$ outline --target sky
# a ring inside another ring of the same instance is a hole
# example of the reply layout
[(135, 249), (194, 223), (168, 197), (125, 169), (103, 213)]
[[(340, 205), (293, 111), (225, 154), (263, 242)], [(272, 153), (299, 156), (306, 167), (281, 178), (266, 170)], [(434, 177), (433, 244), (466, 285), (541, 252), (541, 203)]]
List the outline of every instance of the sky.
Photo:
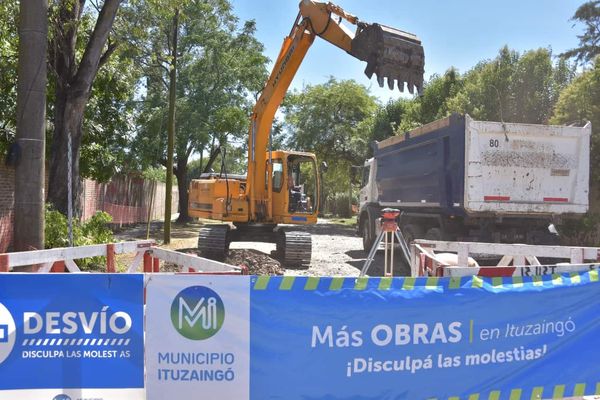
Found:
[[(422, 41), (425, 52), (425, 76), (427, 80), (432, 74), (442, 74), (452, 65), (461, 72), (465, 72), (482, 60), (494, 58), (504, 45), (521, 52), (542, 47), (552, 49), (555, 55), (578, 45), (577, 35), (583, 31), (582, 24), (574, 26), (570, 19), (583, 0), (421, 0), (417, 1), (393, 0), (334, 0), (335, 3), (365, 22), (376, 22), (416, 34)], [(363, 72), (366, 65), (318, 37), (309, 51), (292, 84), (294, 89), (325, 82), (331, 75), (338, 79), (352, 79), (370, 88), (370, 92), (384, 102), (401, 97), (399, 90), (380, 89), (375, 79), (369, 80)], [(233, 0), (234, 10), (241, 20), (255, 19), (257, 26), (256, 36), (265, 46), (265, 53), (273, 61), (278, 55), (283, 39), (289, 32), (298, 12), (298, 0)]]

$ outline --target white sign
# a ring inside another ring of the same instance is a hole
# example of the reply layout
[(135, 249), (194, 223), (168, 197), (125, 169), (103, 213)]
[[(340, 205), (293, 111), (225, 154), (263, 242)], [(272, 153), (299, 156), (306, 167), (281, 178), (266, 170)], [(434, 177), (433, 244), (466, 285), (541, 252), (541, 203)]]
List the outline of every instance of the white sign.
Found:
[(243, 400), (249, 398), (250, 304), (249, 299), (250, 277), (239, 276), (162, 275), (149, 276), (147, 287), (146, 341), (147, 400), (175, 399), (182, 400), (195, 400), (199, 398), (215, 400)]

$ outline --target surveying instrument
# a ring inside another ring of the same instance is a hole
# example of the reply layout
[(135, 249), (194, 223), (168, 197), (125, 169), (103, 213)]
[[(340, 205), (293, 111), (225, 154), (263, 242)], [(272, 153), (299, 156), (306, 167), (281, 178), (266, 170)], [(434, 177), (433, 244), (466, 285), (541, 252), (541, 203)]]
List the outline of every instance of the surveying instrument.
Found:
[(410, 251), (402, 233), (397, 224), (397, 219), (400, 214), (399, 210), (391, 208), (386, 208), (381, 211), (381, 218), (378, 220), (380, 225), (380, 232), (371, 248), (366, 261), (359, 275), (364, 276), (367, 272), (373, 261), (376, 253), (383, 239), (384, 241), (384, 277), (393, 277), (394, 249), (395, 239), (397, 239), (403, 254), (405, 260), (410, 266)]

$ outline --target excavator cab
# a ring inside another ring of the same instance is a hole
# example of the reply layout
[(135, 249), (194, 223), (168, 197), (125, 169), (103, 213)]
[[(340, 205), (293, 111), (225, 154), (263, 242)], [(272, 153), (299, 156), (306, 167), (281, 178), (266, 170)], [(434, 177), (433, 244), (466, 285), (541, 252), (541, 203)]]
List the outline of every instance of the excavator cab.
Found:
[(274, 207), (273, 218), (277, 223), (296, 224), (310, 224), (316, 222), (318, 210), (319, 184), (316, 158), (313, 153), (274, 151), (272, 155), (273, 169), (272, 167), (273, 203)]

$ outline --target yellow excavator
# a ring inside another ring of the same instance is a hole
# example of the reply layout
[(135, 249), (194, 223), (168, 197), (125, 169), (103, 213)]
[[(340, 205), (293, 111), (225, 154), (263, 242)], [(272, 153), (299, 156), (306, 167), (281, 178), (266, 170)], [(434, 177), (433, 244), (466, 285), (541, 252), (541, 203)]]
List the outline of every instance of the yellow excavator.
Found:
[[(382, 25), (365, 23), (334, 4), (308, 0), (302, 0), (299, 5), (299, 12), (289, 35), (285, 39), (270, 76), (253, 110), (249, 130), (247, 175), (230, 175), (223, 166), (220, 173), (206, 174), (190, 183), (188, 208), (190, 216), (226, 222), (226, 224), (206, 224), (199, 232), (198, 248), (204, 256), (220, 258), (226, 256), (231, 241), (276, 242), (277, 254), (285, 266), (304, 266), (310, 263), (312, 247), (310, 233), (279, 224), (307, 225), (316, 223), (319, 203), (320, 173), (315, 155), (307, 152), (272, 150), (271, 145), (271, 130), (274, 117), (304, 57), (317, 36), (342, 49), (352, 56), (367, 63), (365, 73), (370, 79), (374, 73), (382, 88), (386, 79), (390, 90), (396, 83), (401, 92), (406, 85), (410, 93), (423, 90), (424, 54), (420, 41), (415, 35)], [(357, 26), (353, 33), (342, 21)]]

